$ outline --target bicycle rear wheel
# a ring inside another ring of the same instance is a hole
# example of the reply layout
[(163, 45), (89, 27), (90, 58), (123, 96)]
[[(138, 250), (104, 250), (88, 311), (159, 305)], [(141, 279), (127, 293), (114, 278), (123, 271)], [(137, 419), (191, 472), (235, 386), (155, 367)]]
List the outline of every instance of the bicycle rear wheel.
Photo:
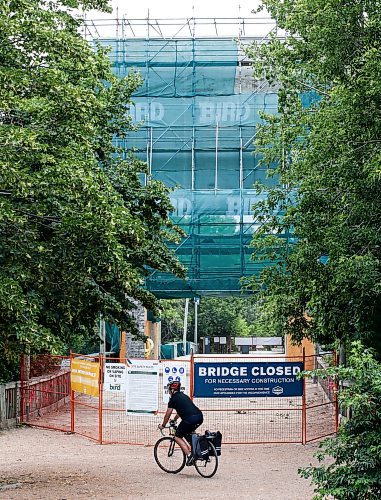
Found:
[(213, 444), (210, 442), (208, 443), (209, 449), (209, 454), (207, 458), (200, 459), (196, 459), (194, 463), (196, 469), (199, 474), (203, 477), (207, 478), (211, 478), (216, 472), (218, 468), (218, 458), (216, 450)]
[(184, 453), (173, 437), (166, 436), (162, 438), (157, 441), (154, 447), (154, 454), (155, 460), (158, 466), (164, 471), (168, 473), (177, 473), (181, 471), (184, 467), (186, 462), (186, 457)]

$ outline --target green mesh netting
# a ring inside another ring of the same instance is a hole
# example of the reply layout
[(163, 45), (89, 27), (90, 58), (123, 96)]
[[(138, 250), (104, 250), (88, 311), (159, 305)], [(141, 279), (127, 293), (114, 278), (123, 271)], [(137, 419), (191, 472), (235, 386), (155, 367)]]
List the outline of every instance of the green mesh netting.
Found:
[(137, 155), (150, 165), (153, 178), (161, 180), (168, 186), (176, 188), (171, 196), (174, 209), (172, 217), (188, 234), (175, 251), (188, 270), (188, 276), (185, 282), (163, 273), (153, 272), (147, 280), (147, 287), (160, 297), (190, 297), (198, 295), (230, 295), (241, 291), (240, 278), (259, 272), (266, 263), (251, 261), (250, 239), (257, 227), (251, 213), (251, 206), (256, 199), (253, 185), (256, 180), (272, 183), (277, 181), (266, 179), (266, 171), (259, 166), (253, 152), (253, 139), (262, 110), (274, 114), (277, 110), (277, 94), (256, 92), (250, 88), (250, 69), (238, 64), (239, 47), (233, 40), (218, 39), (172, 40), (113, 39), (100, 42), (111, 47), (110, 57), (115, 73), (122, 77), (135, 68), (144, 77), (144, 83), (134, 95), (134, 105), (129, 110), (135, 122), (141, 124), (139, 130), (132, 132), (121, 144), (127, 149), (136, 148)]

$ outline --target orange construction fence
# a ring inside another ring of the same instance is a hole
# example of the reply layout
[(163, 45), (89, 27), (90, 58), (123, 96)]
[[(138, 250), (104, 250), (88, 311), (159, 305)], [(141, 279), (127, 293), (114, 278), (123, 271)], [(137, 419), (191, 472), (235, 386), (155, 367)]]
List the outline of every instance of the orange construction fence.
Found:
[(338, 425), (337, 384), (331, 379), (303, 379), (303, 395), (294, 397), (215, 397), (211, 398), (194, 397), (194, 362), (210, 363), (223, 362), (236, 363), (290, 361), (302, 362), (304, 367), (310, 369), (325, 366), (331, 357), (331, 363), (337, 362), (335, 354), (325, 355), (324, 361), (320, 356), (299, 356), (287, 359), (281, 355), (270, 356), (240, 355), (200, 355), (172, 360), (156, 360), (158, 372), (157, 404), (156, 411), (136, 414), (127, 410), (126, 389), (105, 384), (105, 367), (109, 370), (111, 366), (128, 366), (137, 361), (125, 358), (107, 359), (101, 356), (91, 356), (72, 354), (69, 359), (51, 356), (38, 356), (31, 358), (29, 370), (31, 377), (25, 378), (25, 357), (22, 362), (21, 405), (21, 421), (34, 425), (80, 434), (101, 443), (120, 443), (142, 445), (153, 445), (158, 437), (157, 425), (161, 422), (167, 407), (165, 391), (166, 381), (165, 369), (170, 372), (172, 367), (183, 372), (187, 384), (186, 391), (204, 414), (204, 423), (199, 430), (221, 430), (225, 444), (288, 443), (306, 443), (336, 433)]

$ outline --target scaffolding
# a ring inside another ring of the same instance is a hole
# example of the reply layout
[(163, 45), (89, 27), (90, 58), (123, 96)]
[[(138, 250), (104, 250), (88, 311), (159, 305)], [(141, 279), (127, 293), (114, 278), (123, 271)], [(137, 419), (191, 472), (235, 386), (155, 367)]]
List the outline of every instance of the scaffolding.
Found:
[(277, 180), (267, 178), (265, 169), (259, 165), (253, 143), (258, 125), (261, 121), (260, 112), (277, 113), (277, 95), (267, 87), (266, 82), (254, 80), (244, 47), (255, 40), (261, 43), (278, 29), (269, 18), (237, 19), (218, 18), (214, 19), (153, 20), (148, 18), (133, 20), (125, 18), (85, 21), (86, 36), (111, 49), (109, 54), (115, 74), (124, 77), (132, 70), (137, 70), (143, 78), (143, 83), (133, 96), (134, 105), (129, 108), (134, 122), (141, 126), (120, 143), (126, 151), (135, 148), (137, 156), (147, 162), (150, 176), (173, 188), (171, 199), (174, 209), (171, 217), (188, 235), (173, 249), (187, 268), (187, 280), (180, 280), (169, 274), (153, 271), (147, 280), (147, 287), (158, 296), (164, 298), (192, 297), (208, 295), (222, 296), (241, 293), (241, 278), (259, 273), (267, 263), (251, 260), (252, 251), (249, 245), (258, 224), (253, 218), (251, 207), (259, 199), (253, 187), (257, 180), (271, 185)]

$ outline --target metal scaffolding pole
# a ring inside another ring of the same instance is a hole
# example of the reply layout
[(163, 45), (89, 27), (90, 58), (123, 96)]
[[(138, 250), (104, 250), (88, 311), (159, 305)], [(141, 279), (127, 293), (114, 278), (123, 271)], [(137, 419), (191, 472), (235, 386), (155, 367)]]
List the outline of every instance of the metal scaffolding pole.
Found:
[(150, 130), (150, 145), (149, 164), (149, 175), (151, 178), (152, 174), (152, 168), (153, 150), (153, 128), (151, 125)]
[[(145, 83), (135, 92), (136, 103), (131, 112), (132, 119), (139, 124), (140, 129), (129, 134), (122, 144), (126, 151), (134, 148), (139, 158), (147, 162), (146, 183), (151, 176), (177, 189), (170, 195), (174, 211), (171, 217), (188, 233), (179, 245), (170, 243), (188, 271), (187, 280), (183, 282), (163, 271), (154, 271), (147, 281), (149, 287), (166, 297), (174, 296), (179, 297), (236, 293), (240, 288), (239, 277), (246, 273), (257, 272), (256, 264), (249, 261), (248, 243), (259, 222), (250, 223), (248, 215), (256, 195), (251, 188), (256, 167), (254, 156), (249, 154), (254, 148), (252, 144), (257, 122), (257, 108), (272, 110), (276, 108), (276, 99), (267, 100), (261, 95), (270, 91), (265, 82), (256, 83), (250, 79), (249, 63), (244, 47), (254, 40), (265, 41), (270, 27), (262, 23), (255, 35), (250, 37), (252, 22), (241, 17), (240, 9), (238, 19), (215, 18), (198, 20), (193, 16), (186, 19), (168, 20), (152, 19), (152, 8), (143, 20), (128, 20), (118, 14), (111, 35), (105, 36), (106, 22), (101, 26), (85, 23), (85, 27), (99, 38), (102, 45), (111, 41), (113, 49), (110, 58), (114, 64), (113, 71), (121, 77), (128, 73), (130, 67), (141, 71)], [(188, 320), (188, 310), (184, 319), (183, 343), (185, 351)], [(195, 302), (196, 325), (190, 335), (197, 341), (197, 306)]]
[(192, 136), (191, 155), (191, 190), (194, 191), (195, 187), (195, 128), (193, 125), (192, 130)]
[(215, 178), (214, 186), (215, 192), (218, 188), (218, 150), (219, 130), (219, 126), (217, 121), (216, 126), (215, 145)]
[(242, 128), (240, 125), (239, 129), (240, 137), (240, 151), (239, 170), (239, 185), (241, 192), (243, 188), (243, 145), (242, 132)]
[(242, 132), (242, 128), (240, 125), (239, 129), (240, 137), (240, 150), (239, 171), (239, 175), (240, 197), (240, 256), (241, 278), (245, 273), (245, 252), (243, 232), (244, 232), (243, 219), (244, 208), (243, 193), (243, 145)]

